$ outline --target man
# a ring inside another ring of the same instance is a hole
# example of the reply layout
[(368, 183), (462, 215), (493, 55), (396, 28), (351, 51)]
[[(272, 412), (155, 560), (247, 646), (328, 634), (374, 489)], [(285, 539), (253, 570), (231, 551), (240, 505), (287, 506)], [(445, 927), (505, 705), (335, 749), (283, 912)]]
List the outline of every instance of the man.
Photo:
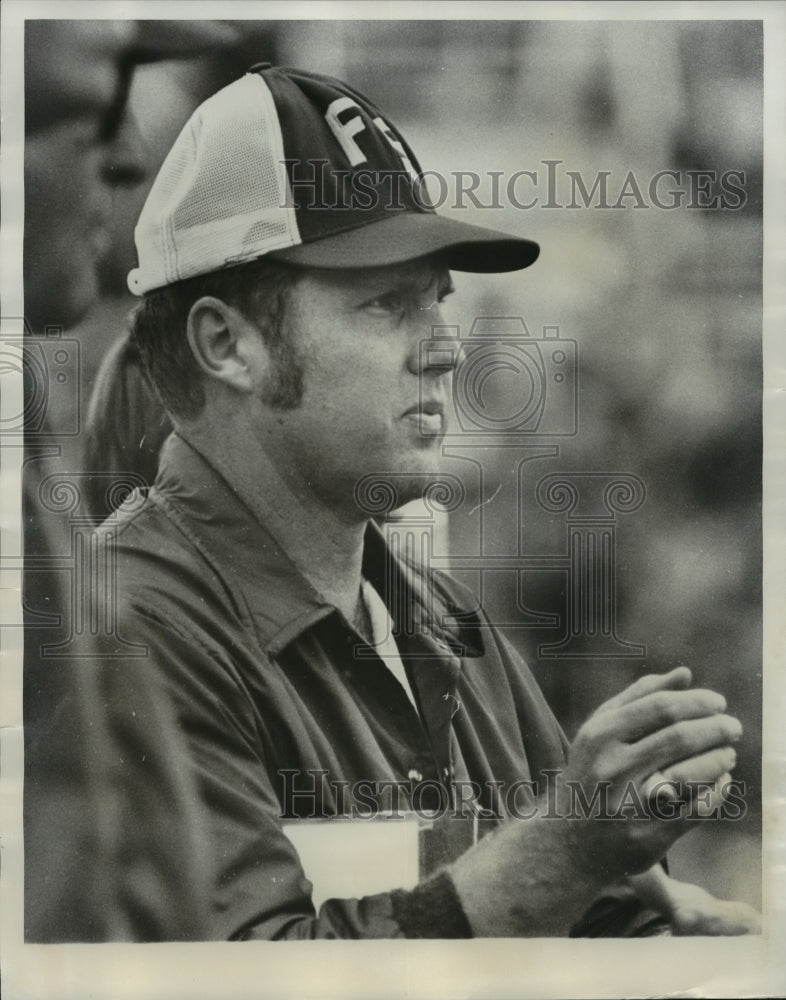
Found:
[[(261, 65), (205, 102), (182, 131), (153, 186), (136, 230), (139, 263), (128, 285), (144, 298), (135, 319), (134, 341), (174, 426), (150, 495), (137, 494), (99, 530), (101, 552), (117, 566), (116, 588), (92, 593), (112, 626), (99, 638), (97, 671), (123, 674), (135, 688), (166, 688), (185, 740), (185, 764), (195, 783), (200, 814), (192, 832), (209, 861), (206, 870), (207, 936), (218, 939), (344, 937), (454, 937), (659, 932), (668, 920), (676, 931), (737, 933), (756, 925), (752, 914), (671, 882), (655, 866), (690, 823), (691, 793), (659, 806), (658, 786), (698, 782), (710, 787), (710, 807), (719, 807), (741, 729), (718, 694), (691, 689), (686, 668), (638, 681), (592, 715), (570, 750), (528, 670), (464, 588), (412, 560), (395, 558), (363, 505), (360, 486), (371, 477), (394, 482), (400, 503), (417, 497), (437, 478), (457, 352), (433, 337), (441, 302), (451, 291), (450, 269), (492, 272), (528, 267), (539, 253), (532, 242), (442, 219), (424, 204), (417, 160), (402, 136), (365, 97), (330, 77)], [(284, 821), (324, 818), (323, 832), (353, 813), (363, 784), (373, 811), (456, 808), (456, 824), (469, 825), (456, 793), (472, 790), (471, 817), (495, 820), (496, 828), (468, 851), (442, 853), (438, 870), (411, 888), (332, 896), (316, 911), (308, 877)], [(124, 705), (107, 703), (100, 719), (120, 737), (130, 760), (161, 756), (149, 726)], [(619, 818), (602, 823), (575, 812), (574, 792), (590, 797), (602, 786)], [(647, 817), (623, 818), (629, 796)]]
[[(177, 734), (165, 699), (155, 688), (131, 689), (122, 675), (92, 674), (88, 660), (72, 655), (67, 639), (81, 627), (75, 582), (80, 570), (79, 534), (71, 534), (69, 516), (76, 505), (58, 503), (58, 495), (79, 499), (81, 482), (71, 447), (79, 421), (79, 346), (50, 332), (68, 330), (88, 312), (98, 295), (98, 271), (106, 246), (112, 187), (118, 183), (138, 183), (145, 177), (140, 150), (134, 142), (125, 100), (136, 63), (191, 55), (231, 40), (235, 34), (221, 25), (153, 26), (138, 22), (31, 20), (25, 24), (25, 209), (24, 266), (26, 411), (24, 483), (25, 623), (24, 707), (25, 737), (25, 937), (31, 941), (158, 937), (178, 919), (180, 936), (202, 936), (202, 887), (197, 892), (199, 858), (190, 845), (189, 778), (177, 765)], [(155, 767), (130, 766), (118, 774), (114, 738), (96, 717), (105, 698), (123, 702), (160, 733), (162, 753)], [(143, 796), (152, 811), (173, 803), (166, 825), (155, 820), (133, 841), (122, 835), (123, 876), (116, 878), (125, 801)], [(178, 858), (166, 857), (166, 872), (179, 875), (168, 888), (163, 879), (150, 891), (131, 871), (139, 854), (153, 870), (173, 832), (183, 840)]]

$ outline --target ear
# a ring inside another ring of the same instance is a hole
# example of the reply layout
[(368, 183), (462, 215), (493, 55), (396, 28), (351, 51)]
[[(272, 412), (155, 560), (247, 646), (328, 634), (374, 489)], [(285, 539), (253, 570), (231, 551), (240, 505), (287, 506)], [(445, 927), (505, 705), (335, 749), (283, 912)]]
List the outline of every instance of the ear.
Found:
[(267, 355), (262, 338), (257, 328), (236, 309), (219, 299), (211, 296), (204, 296), (196, 301), (190, 309), (187, 324), (187, 337), (195, 359), (206, 375), (242, 392), (251, 392), (258, 380), (260, 363), (266, 367)]

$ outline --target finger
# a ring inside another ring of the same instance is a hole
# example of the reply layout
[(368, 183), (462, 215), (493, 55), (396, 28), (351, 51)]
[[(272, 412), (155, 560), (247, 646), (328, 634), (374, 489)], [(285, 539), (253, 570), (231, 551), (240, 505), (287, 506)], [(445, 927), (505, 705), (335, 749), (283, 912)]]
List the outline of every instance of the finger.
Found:
[(661, 772), (717, 748), (724, 748), (737, 743), (742, 733), (742, 727), (738, 720), (728, 715), (718, 714), (708, 717), (681, 721), (661, 729), (639, 741), (630, 745), (630, 764), (645, 774)]
[(700, 781), (716, 781), (723, 775), (733, 770), (736, 765), (737, 759), (736, 751), (730, 746), (723, 746), (712, 750), (676, 764), (665, 769), (661, 772), (663, 780), (677, 785)]
[(680, 799), (682, 790), (679, 784), (673, 780), (667, 779), (662, 772), (655, 772), (646, 781), (643, 788), (644, 797), (652, 802), (667, 803), (676, 801)]
[(644, 784), (644, 794), (648, 799), (666, 802), (684, 798), (691, 782), (719, 781), (725, 776), (730, 779), (730, 773), (736, 765), (737, 757), (734, 747), (719, 747), (661, 771), (651, 774)]
[(615, 709), (660, 690), (671, 689), (684, 689), (690, 686), (692, 679), (691, 671), (685, 666), (680, 666), (665, 674), (652, 674), (644, 676), (601, 705), (597, 711), (602, 712)]
[(609, 732), (623, 742), (632, 742), (682, 720), (711, 716), (726, 711), (726, 702), (722, 695), (705, 689), (693, 689), (685, 691), (660, 691), (643, 697), (619, 708), (607, 717)]
[(701, 782), (686, 786), (691, 802), (691, 815), (701, 819), (710, 818), (716, 815), (717, 810), (721, 808), (726, 798), (726, 792), (732, 779), (731, 774), (727, 772), (721, 775), (713, 784)]
[(710, 907), (696, 907), (688, 906), (677, 909), (672, 917), (672, 931), (677, 936), (693, 935), (716, 936), (726, 935), (758, 934), (763, 931), (761, 914), (746, 903), (717, 900), (713, 900)]
[(762, 921), (760, 916), (754, 912), (742, 912), (737, 909), (740, 904), (729, 904), (735, 906), (734, 910), (709, 917), (691, 913), (686, 916), (679, 913), (672, 922), (672, 933), (676, 936), (735, 936), (762, 933)]

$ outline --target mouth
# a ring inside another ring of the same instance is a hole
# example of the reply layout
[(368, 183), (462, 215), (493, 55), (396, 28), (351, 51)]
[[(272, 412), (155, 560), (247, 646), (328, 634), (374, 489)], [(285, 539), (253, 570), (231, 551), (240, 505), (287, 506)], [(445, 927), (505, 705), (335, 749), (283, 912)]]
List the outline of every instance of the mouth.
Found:
[(412, 406), (402, 414), (402, 418), (415, 424), (422, 435), (430, 437), (443, 435), (445, 427), (445, 409), (442, 401), (432, 400), (421, 402)]

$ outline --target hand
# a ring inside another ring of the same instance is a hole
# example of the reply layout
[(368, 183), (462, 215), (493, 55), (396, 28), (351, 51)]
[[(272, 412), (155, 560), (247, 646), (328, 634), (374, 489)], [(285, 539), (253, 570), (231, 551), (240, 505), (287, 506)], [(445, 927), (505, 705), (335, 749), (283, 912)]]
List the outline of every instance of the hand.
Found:
[(720, 900), (699, 886), (679, 881), (667, 876), (659, 865), (651, 870), (630, 880), (640, 898), (670, 920), (673, 934), (677, 936), (698, 935), (711, 936), (757, 934), (762, 932), (762, 916), (752, 907), (745, 903)]
[(673, 910), (670, 914), (673, 934), (678, 935), (705, 935), (710, 936), (727, 935), (760, 934), (762, 930), (761, 916), (753, 907), (741, 902), (720, 900), (698, 886), (684, 883), (676, 883), (679, 889)]
[[(689, 828), (691, 808), (661, 812), (650, 808), (648, 797), (651, 775), (657, 774), (688, 788), (687, 807), (692, 805), (689, 782), (711, 784), (709, 802), (703, 801), (702, 813), (721, 804), (722, 792), (737, 758), (731, 744), (738, 740), (742, 731), (738, 721), (724, 713), (726, 702), (718, 693), (701, 689), (688, 690), (692, 674), (682, 666), (664, 675), (647, 675), (601, 706), (579, 730), (569, 756), (568, 765), (558, 794), (560, 811), (576, 816), (576, 789), (581, 789), (588, 803), (600, 787), (606, 795), (606, 814), (614, 818), (607, 822), (585, 817), (571, 821), (572, 847), (588, 866), (596, 866), (611, 880), (622, 875), (643, 871), (664, 855), (671, 844)], [(627, 803), (633, 805), (627, 818), (622, 808)]]
[[(541, 814), (525, 821), (509, 820), (454, 862), (448, 869), (475, 936), (530, 936), (563, 935), (605, 887), (625, 875), (648, 870), (688, 828), (690, 822), (679, 811), (673, 816), (646, 809), (649, 778), (656, 772), (673, 781), (714, 783), (715, 801), (720, 804), (722, 787), (735, 760), (731, 745), (741, 736), (740, 722), (724, 714), (725, 702), (721, 696), (708, 690), (687, 690), (692, 674), (684, 667), (664, 675), (644, 677), (601, 706), (577, 733), (565, 772), (556, 779), (556, 802), (541, 803)], [(605, 814), (615, 818), (594, 819), (592, 810), (577, 813), (575, 796), (578, 788), (588, 803), (601, 788), (606, 793)], [(622, 807), (632, 795), (638, 797), (644, 817), (628, 817)], [(687, 927), (688, 908), (674, 917)]]

